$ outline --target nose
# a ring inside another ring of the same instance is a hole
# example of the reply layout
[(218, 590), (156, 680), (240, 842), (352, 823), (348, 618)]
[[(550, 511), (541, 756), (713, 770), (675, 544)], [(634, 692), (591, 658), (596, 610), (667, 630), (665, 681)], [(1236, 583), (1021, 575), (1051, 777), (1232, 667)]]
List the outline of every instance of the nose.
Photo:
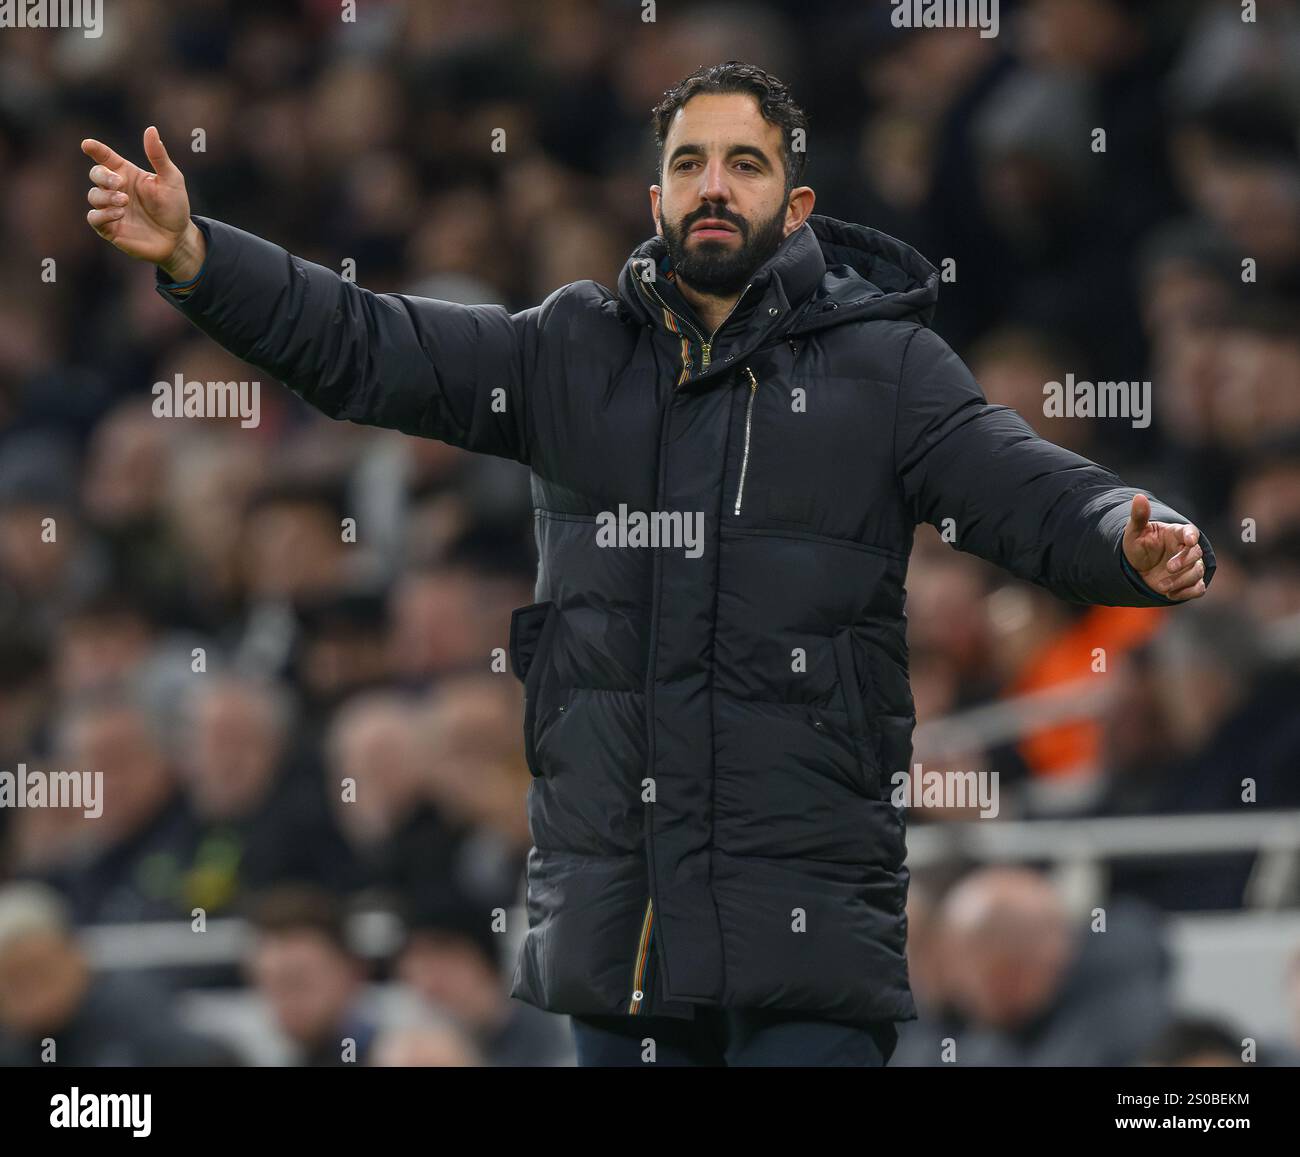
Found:
[(726, 204), (729, 200), (729, 188), (726, 181), (726, 171), (725, 162), (720, 158), (714, 158), (709, 160), (702, 170), (699, 196), (702, 202)]

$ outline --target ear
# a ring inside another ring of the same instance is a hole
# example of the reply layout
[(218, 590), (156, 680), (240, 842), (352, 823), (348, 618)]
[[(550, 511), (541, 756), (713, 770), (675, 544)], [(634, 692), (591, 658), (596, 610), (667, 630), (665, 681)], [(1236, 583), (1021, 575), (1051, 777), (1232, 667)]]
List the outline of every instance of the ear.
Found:
[(652, 219), (657, 235), (662, 236), (662, 228), (660, 222), (660, 211), (662, 191), (660, 186), (656, 185), (649, 186), (649, 196)]
[(812, 212), (815, 202), (815, 191), (810, 187), (803, 186), (794, 188), (791, 192), (788, 201), (783, 235), (787, 237), (803, 225)]

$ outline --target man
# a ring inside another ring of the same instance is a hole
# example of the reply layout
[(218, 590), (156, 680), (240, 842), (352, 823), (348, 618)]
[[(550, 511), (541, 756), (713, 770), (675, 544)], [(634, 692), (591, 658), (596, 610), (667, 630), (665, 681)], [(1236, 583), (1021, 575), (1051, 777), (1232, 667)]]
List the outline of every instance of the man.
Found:
[(909, 765), (914, 718), (906, 665), (903, 579), (916, 522), (951, 523), (958, 545), (1078, 603), (1159, 606), (1203, 595), (1214, 557), (1187, 521), (1088, 461), (1040, 440), (1012, 410), (988, 405), (965, 366), (929, 328), (939, 282), (935, 269), (905, 244), (869, 229), (812, 214), (814, 190), (800, 184), (806, 119), (781, 83), (756, 67), (731, 61), (688, 76), (655, 110), (661, 176), (648, 192), (657, 234), (632, 253), (615, 293), (588, 280), (567, 285), (524, 312), (370, 293), (261, 239), (190, 213), (183, 180), (153, 127), (144, 133), (151, 174), (91, 139), (90, 225), (128, 255), (158, 264), (159, 291), (218, 342), (284, 381), (326, 414), (440, 439), (530, 465), (540, 561), (535, 603), (514, 612), (509, 648), (524, 685), (529, 791), (528, 929), (512, 989), (523, 1001), (574, 1016), (580, 1063), (885, 1064), (897, 1022), (915, 1017), (905, 966), (903, 815), (887, 801), (887, 775)]
[(394, 961), (394, 974), (426, 1003), (430, 1010), (451, 1019), (467, 1034), (483, 1063), (492, 1067), (561, 1067), (571, 1064), (572, 1047), (564, 1020), (509, 998), (500, 977), (500, 939), (481, 916), (481, 910), (460, 905), (444, 905), (407, 911), (405, 936)]
[(109, 687), (71, 702), (60, 715), (54, 754), (56, 767), (103, 774), (102, 815), (92, 820), (80, 817), (79, 848), (44, 876), (66, 894), (76, 924), (103, 924), (175, 919), (190, 914), (201, 828), (179, 780), (158, 713), (135, 688)]
[(919, 992), (921, 1017), (902, 1028), (894, 1065), (942, 1066), (954, 1063), (966, 1067), (1123, 1066), (1135, 1063), (1140, 1053), (1155, 1040), (1171, 1019), (1170, 958), (1157, 912), (1148, 905), (1118, 897), (1108, 905), (1106, 934), (1092, 931), (1075, 919), (1059, 890), (1041, 873), (1024, 867), (995, 865), (977, 868), (954, 885), (937, 905), (930, 936), (938, 938), (944, 956), (928, 993)]
[(56, 891), (38, 882), (19, 882), (0, 887), (0, 1066), (36, 1066), (53, 1063), (73, 1067), (208, 1065), (238, 1064), (240, 1059), (225, 1045), (189, 1031), (179, 1020), (168, 992), (132, 972), (95, 972), (75, 934), (69, 908)]
[(245, 960), (247, 974), (289, 1047), (295, 1064), (305, 1067), (329, 1067), (350, 1064), (366, 1065), (378, 1028), (363, 1007), (366, 965), (349, 944), (343, 909), (331, 894), (308, 885), (281, 885), (254, 899), (251, 921), (256, 935)]

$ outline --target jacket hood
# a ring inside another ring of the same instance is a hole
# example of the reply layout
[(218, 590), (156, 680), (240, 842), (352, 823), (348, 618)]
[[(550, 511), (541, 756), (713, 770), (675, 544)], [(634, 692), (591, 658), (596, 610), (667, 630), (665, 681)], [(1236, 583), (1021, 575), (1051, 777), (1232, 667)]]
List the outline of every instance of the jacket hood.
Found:
[[(908, 320), (928, 327), (937, 301), (939, 279), (936, 268), (908, 244), (877, 230), (813, 213), (755, 273), (747, 299), (751, 305), (773, 295), (779, 303), (776, 326), (791, 337), (851, 321), (875, 319)], [(660, 305), (647, 290), (647, 283), (658, 290), (671, 309), (686, 307), (673, 282), (666, 241), (655, 235), (633, 251), (619, 276), (619, 298), (638, 321), (662, 323)], [(766, 335), (767, 311), (750, 309), (751, 325), (760, 324)]]

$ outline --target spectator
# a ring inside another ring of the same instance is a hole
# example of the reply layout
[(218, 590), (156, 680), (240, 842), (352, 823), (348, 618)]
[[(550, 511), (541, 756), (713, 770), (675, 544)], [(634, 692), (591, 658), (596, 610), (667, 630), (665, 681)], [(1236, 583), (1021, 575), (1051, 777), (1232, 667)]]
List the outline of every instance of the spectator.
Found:
[(50, 878), (67, 893), (77, 924), (188, 918), (194, 899), (189, 890), (199, 835), (198, 823), (184, 796), (157, 722), (136, 695), (120, 688), (79, 701), (62, 716), (55, 758), (66, 769), (102, 775), (104, 809), (98, 818), (81, 818), (77, 824), (79, 848), (74, 859), (57, 865)]
[(170, 1006), (171, 995), (124, 974), (95, 974), (74, 936), (67, 907), (54, 891), (41, 884), (23, 883), (0, 888), (0, 1066), (57, 1064), (70, 1067), (216, 1065), (239, 1063), (226, 1047), (183, 1029)]
[(232, 907), (249, 893), (264, 891), (277, 884), (307, 883), (342, 892), (355, 884), (356, 872), (347, 846), (333, 823), (319, 782), (291, 768), (292, 705), (281, 687), (216, 675), (199, 681), (189, 698), (178, 747), (188, 798), (201, 827), (190, 896), (211, 915)]
[(294, 1051), (294, 1064), (311, 1067), (367, 1063), (378, 1027), (361, 1008), (361, 996), (367, 969), (348, 943), (341, 907), (326, 892), (284, 885), (255, 899), (252, 920), (256, 937), (246, 961), (250, 981), (268, 1008), (272, 1021)]
[(502, 973), (501, 938), (492, 932), (492, 914), (475, 908), (421, 914), (411, 925), (395, 966), (398, 977), (430, 1003), (435, 1010), (451, 1018), (473, 1041), (485, 1064), (495, 1067), (567, 1065), (573, 1062), (572, 1045), (566, 1018), (554, 1016), (511, 999)]
[(1096, 1066), (1132, 1064), (1169, 1020), (1168, 955), (1160, 940), (1151, 938), (1153, 915), (1149, 909), (1117, 904), (1107, 910), (1105, 928), (1077, 928), (1056, 890), (1041, 875), (1027, 869), (996, 867), (975, 870), (946, 893), (941, 916), (947, 952), (943, 986), (963, 1025), (921, 1022), (900, 1032), (900, 1045), (908, 1044), (900, 1064), (983, 1066)]

